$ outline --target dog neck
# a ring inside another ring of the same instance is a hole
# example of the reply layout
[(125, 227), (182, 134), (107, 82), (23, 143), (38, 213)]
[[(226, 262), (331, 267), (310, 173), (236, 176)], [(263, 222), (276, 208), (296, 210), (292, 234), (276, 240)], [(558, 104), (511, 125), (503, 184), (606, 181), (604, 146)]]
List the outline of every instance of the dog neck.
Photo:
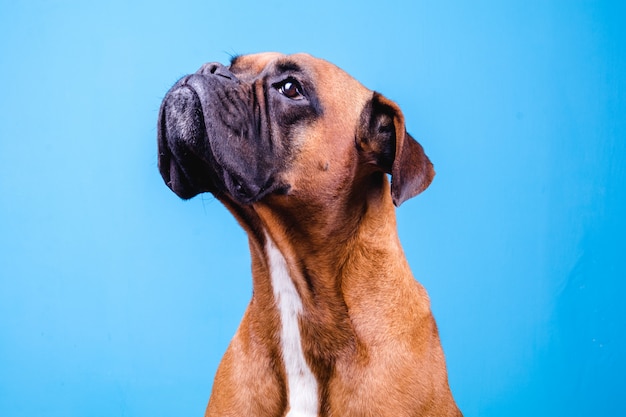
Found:
[[(386, 180), (380, 194), (356, 203), (354, 198), (345, 198), (342, 203), (352, 206), (339, 208), (330, 206), (324, 209), (299, 207), (293, 210), (257, 203), (253, 207), (229, 206), (248, 233), (252, 260), (253, 296), (248, 317), (253, 317), (248, 331), (256, 334), (255, 340), (268, 343), (267, 350), (274, 351), (282, 358), (288, 403), (296, 415), (316, 415), (325, 396), (320, 393), (330, 377), (335, 362), (342, 357), (357, 356), (369, 342), (362, 339), (364, 335), (354, 325), (350, 312), (371, 309), (367, 302), (382, 292), (394, 291), (398, 288), (396, 280), (410, 275), (397, 235), (394, 209)], [(351, 214), (341, 218), (337, 218), (336, 212)]]

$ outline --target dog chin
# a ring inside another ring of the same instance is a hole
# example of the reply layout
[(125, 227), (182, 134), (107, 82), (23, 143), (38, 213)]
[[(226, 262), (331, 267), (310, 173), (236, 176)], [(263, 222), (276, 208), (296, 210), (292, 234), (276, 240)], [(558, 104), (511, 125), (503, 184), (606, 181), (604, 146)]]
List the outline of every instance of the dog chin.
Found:
[(264, 183), (257, 184), (253, 182), (248, 182), (225, 172), (223, 182), (228, 193), (231, 199), (242, 205), (250, 205), (259, 201), (270, 195), (287, 195), (290, 189), (289, 185), (280, 182), (271, 177)]

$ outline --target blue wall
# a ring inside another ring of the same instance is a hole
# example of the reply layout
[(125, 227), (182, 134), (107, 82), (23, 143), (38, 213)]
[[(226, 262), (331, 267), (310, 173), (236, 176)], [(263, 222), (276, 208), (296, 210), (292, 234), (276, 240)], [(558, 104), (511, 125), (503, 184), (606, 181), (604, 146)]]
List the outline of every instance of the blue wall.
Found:
[(398, 210), (400, 234), (415, 275), (429, 290), (447, 356), (451, 386), (466, 416), (622, 416), (622, 397), (626, 383), (624, 282), (626, 278), (626, 8), (618, 1), (343, 2), (319, 0), (308, 5), (272, 0), (263, 2), (48, 1), (0, 2), (0, 373), (0, 416), (94, 416), (203, 415), (215, 368), (240, 319), (251, 292), (246, 237), (225, 209), (209, 195), (182, 203), (164, 186), (156, 167), (156, 119), (161, 98), (175, 79), (211, 60), (228, 61), (229, 54), (273, 50), (287, 52), (306, 51), (337, 63), (364, 83), (401, 104), (411, 133), (422, 142), (439, 173), (430, 189)]

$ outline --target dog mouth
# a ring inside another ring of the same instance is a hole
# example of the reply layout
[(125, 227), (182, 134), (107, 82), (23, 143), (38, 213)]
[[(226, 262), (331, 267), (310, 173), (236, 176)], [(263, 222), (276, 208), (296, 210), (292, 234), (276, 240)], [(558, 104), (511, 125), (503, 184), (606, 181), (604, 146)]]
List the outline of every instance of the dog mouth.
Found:
[(180, 197), (184, 199), (189, 199), (201, 192), (212, 191), (216, 189), (211, 178), (205, 172), (210, 163), (200, 156), (198, 152), (192, 152), (199, 144), (206, 143), (206, 131), (203, 117), (198, 111), (201, 107), (198, 95), (190, 88), (183, 86), (176, 88), (176, 85), (165, 97), (160, 108), (158, 130), (158, 147), (159, 153), (158, 166), (166, 185)]
[(241, 87), (236, 79), (193, 74), (183, 78), (172, 87), (163, 100), (160, 110), (158, 127), (159, 169), (166, 185), (181, 198), (188, 199), (202, 192), (212, 192), (218, 199), (225, 193), (241, 204), (251, 204), (272, 193), (285, 194), (289, 187), (277, 180), (276, 161), (261, 145), (263, 141), (253, 136), (255, 132), (249, 127), (256, 124), (255, 120), (249, 121), (254, 112), (249, 110), (243, 94), (237, 94)]

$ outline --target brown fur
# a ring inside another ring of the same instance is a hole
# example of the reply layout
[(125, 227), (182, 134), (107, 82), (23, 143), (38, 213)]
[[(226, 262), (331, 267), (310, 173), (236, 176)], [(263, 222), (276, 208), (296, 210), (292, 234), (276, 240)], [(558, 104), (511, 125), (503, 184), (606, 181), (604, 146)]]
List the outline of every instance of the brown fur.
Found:
[[(381, 97), (381, 103), (394, 111), (393, 123), (398, 144), (395, 151), (396, 164), (389, 169), (395, 189), (393, 193), (385, 173), (371, 158), (377, 144), (356, 142), (363, 110), (373, 93), (332, 64), (304, 55), (290, 56), (314, 74), (320, 100), (324, 107), (324, 115), (297, 135), (301, 147), (284, 178), (292, 187), (287, 195), (272, 195), (252, 205), (241, 206), (226, 196), (219, 197), (248, 233), (252, 260), (253, 296), (239, 328), (218, 369), (206, 416), (284, 416), (288, 409), (285, 376), (279, 345), (280, 319), (272, 292), (268, 262), (264, 247), (267, 233), (286, 259), (290, 275), (302, 300), (303, 310), (299, 325), (305, 357), (317, 380), (319, 389), (320, 416), (461, 416), (448, 387), (445, 361), (426, 291), (412, 276), (397, 235), (394, 205), (422, 191), (432, 179), (434, 172), (418, 144), (404, 142), (405, 130), (401, 112), (393, 102)], [(236, 62), (239, 77), (253, 76), (282, 55), (263, 54), (239, 57)], [(410, 191), (403, 182), (417, 181)]]

